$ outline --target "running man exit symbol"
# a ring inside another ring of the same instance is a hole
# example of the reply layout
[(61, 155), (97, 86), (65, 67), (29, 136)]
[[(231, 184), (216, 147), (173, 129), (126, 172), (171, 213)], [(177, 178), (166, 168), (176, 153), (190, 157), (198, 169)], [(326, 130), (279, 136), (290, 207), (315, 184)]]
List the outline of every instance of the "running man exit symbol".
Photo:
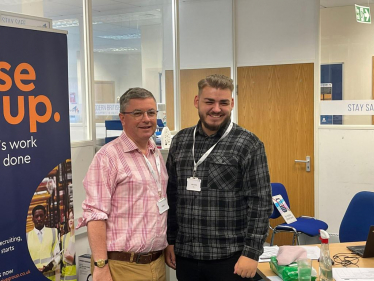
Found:
[(361, 6), (359, 5), (355, 5), (356, 19), (356, 21), (360, 23), (364, 23), (371, 24), (371, 18), (370, 11), (370, 7)]

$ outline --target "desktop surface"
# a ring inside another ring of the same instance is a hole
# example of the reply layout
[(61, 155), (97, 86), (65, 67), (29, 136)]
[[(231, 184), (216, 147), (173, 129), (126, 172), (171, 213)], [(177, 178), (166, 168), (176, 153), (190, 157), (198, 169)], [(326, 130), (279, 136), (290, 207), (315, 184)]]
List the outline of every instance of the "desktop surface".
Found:
[[(330, 256), (333, 257), (333, 255), (340, 253), (344, 253), (348, 255), (355, 255), (346, 248), (348, 246), (360, 246), (365, 245), (365, 241), (360, 242), (337, 243), (329, 243)], [(258, 266), (257, 272), (261, 275), (264, 280), (270, 280), (266, 277), (276, 276), (276, 274), (272, 271), (268, 262), (263, 263), (259, 263)], [(358, 264), (359, 268), (374, 268), (374, 258), (363, 258), (357, 255), (358, 259)], [(313, 266), (319, 274), (319, 264), (317, 260), (313, 260)], [(339, 265), (334, 265), (333, 268), (343, 268), (343, 266)], [(346, 268), (358, 268), (352, 265)], [(302, 245), (305, 246), (321, 246), (319, 245)]]

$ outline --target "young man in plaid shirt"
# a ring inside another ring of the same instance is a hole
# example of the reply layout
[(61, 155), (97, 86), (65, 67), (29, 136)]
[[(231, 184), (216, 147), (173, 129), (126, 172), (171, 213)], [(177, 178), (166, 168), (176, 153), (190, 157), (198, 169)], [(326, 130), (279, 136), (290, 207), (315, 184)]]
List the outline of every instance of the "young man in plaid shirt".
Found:
[(231, 122), (231, 112), (235, 102), (232, 97), (233, 85), (232, 80), (222, 75), (212, 75), (198, 82), (199, 92), (194, 101), (195, 106), (198, 110), (200, 120), (196, 126), (182, 130), (173, 138), (166, 165), (169, 177), (167, 192), (169, 206), (167, 237), (169, 245), (165, 252), (166, 263), (177, 271), (178, 281), (210, 280), (219, 281), (241, 280), (247, 278), (260, 279), (256, 272), (259, 257), (263, 251), (263, 245), (268, 233), (269, 217), (272, 212), (272, 203), (270, 179), (264, 145), (254, 134)]

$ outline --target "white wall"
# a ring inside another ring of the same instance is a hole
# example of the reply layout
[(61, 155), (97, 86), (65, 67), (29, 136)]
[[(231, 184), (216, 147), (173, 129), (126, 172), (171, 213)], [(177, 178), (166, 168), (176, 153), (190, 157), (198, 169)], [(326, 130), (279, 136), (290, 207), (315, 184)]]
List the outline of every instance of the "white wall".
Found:
[[(93, 145), (84, 145), (80, 146), (76, 145), (72, 145), (71, 153), (72, 165), (73, 189), (73, 201), (74, 205), (75, 225), (77, 225), (77, 221), (79, 217), (81, 217), (83, 213), (82, 208), (82, 203), (85, 198), (85, 191), (82, 182), (84, 177), (93, 158), (94, 154), (94, 149)], [(76, 232), (76, 255), (77, 269), (79, 266), (78, 261), (78, 257), (89, 252), (89, 246), (87, 238), (87, 234), (85, 233), (86, 227), (77, 231)]]
[[(341, 221), (350, 200), (357, 192), (365, 190), (374, 191), (374, 167), (372, 161), (374, 157), (374, 129), (357, 129), (350, 130), (343, 127), (331, 129), (325, 128), (319, 128), (319, 196), (318, 200), (320, 218), (329, 223), (329, 232), (338, 233)], [(353, 6), (321, 9), (321, 63), (343, 63), (343, 99), (353, 100), (372, 99), (372, 57), (374, 53), (374, 26), (370, 24), (360, 24), (356, 22)], [(371, 125), (371, 116), (344, 116), (343, 122), (345, 125), (354, 124)]]
[[(365, 100), (372, 99), (372, 58), (374, 55), (374, 24), (361, 24), (356, 22), (355, 13), (353, 6), (327, 8), (321, 10), (321, 64), (343, 63), (343, 99), (350, 100), (357, 100), (361, 99)], [(371, 125), (371, 116), (343, 116), (343, 124), (348, 125)], [(374, 5), (371, 5), (372, 10)]]
[[(180, 1), (179, 7), (180, 29), (180, 69), (186, 69), (208, 68), (223, 67), (232, 67), (232, 7), (231, 0), (218, 0), (216, 1)], [(164, 20), (164, 68), (167, 70), (173, 69), (173, 59), (172, 55), (173, 51), (172, 36), (171, 7), (165, 7), (166, 13)]]
[(313, 0), (284, 0), (280, 1), (268, 0), (238, 0), (236, 5), (237, 44), (237, 66), (271, 65), (297, 63), (316, 62), (316, 48), (318, 48), (318, 42), (316, 42), (318, 31), (316, 23), (318, 20), (319, 1)]
[(352, 197), (359, 191), (374, 191), (374, 167), (373, 163), (374, 155), (374, 130), (355, 129), (349, 130), (345, 129), (320, 129), (319, 154), (319, 169), (320, 183), (319, 188), (320, 192), (318, 197), (320, 212), (320, 218), (328, 223), (330, 232), (338, 233), (340, 223), (344, 215), (346, 209)]
[(142, 73), (142, 87), (152, 92), (158, 102), (160, 102), (160, 92), (159, 73), (162, 73), (162, 28), (161, 24), (158, 25), (141, 26), (141, 51)]

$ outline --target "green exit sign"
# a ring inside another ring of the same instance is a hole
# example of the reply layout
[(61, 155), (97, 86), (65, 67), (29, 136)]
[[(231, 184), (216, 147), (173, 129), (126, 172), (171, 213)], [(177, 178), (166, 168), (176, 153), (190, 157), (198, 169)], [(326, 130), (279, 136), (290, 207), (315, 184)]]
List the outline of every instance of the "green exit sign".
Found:
[(356, 17), (357, 22), (362, 23), (366, 23), (371, 24), (371, 18), (370, 11), (370, 7), (361, 6), (357, 5), (355, 5)]

